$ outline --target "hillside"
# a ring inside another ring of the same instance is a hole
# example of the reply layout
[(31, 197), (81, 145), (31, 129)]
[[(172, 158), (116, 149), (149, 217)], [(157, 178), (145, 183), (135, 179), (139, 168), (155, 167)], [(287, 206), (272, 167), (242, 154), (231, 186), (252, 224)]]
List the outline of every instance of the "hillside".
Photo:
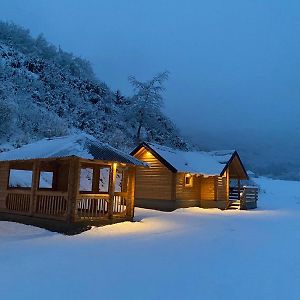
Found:
[[(0, 111), (1, 115), (0, 132), (0, 141), (2, 148), (21, 145), (28, 142), (45, 137), (60, 136), (75, 131), (83, 131), (115, 146), (123, 148), (133, 148), (138, 124), (135, 117), (132, 113), (136, 97), (125, 97), (119, 92), (112, 91), (107, 85), (96, 78), (89, 62), (52, 45), (41, 35), (34, 39), (28, 30), (11, 23), (0, 22)], [(162, 111), (158, 111), (151, 126), (144, 126), (143, 131), (143, 139), (176, 147), (181, 147), (185, 145), (178, 131), (170, 119)]]

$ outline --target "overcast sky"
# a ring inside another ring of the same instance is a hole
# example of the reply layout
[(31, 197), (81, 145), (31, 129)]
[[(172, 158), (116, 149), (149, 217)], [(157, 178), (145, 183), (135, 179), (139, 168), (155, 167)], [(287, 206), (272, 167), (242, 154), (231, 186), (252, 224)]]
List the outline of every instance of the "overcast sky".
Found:
[(284, 0), (209, 0), (205, 1), (195, 0), (186, 1), (142, 0), (97, 0), (0, 0), (0, 19), (13, 21), (30, 29), (35, 36), (42, 31), (48, 40), (66, 50), (86, 58), (92, 62), (97, 76), (114, 89), (120, 89), (126, 94), (131, 94), (127, 79), (131, 73), (141, 79), (149, 79), (158, 71), (169, 70), (171, 74), (166, 93), (166, 109), (168, 113), (183, 131), (202, 138), (209, 132), (214, 138), (225, 133), (230, 137), (237, 131), (250, 134), (262, 134), (266, 139), (271, 135), (287, 139), (291, 135), (297, 136), (300, 129), (299, 121), (300, 69), (300, 0)]

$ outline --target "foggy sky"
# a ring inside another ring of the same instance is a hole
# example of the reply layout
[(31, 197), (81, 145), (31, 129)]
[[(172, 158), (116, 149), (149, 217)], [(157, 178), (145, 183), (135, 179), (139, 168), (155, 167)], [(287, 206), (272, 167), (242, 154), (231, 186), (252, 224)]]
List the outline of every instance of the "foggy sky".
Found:
[(298, 136), (299, 129), (300, 61), (300, 1), (296, 0), (284, 1), (280, 0), (206, 0), (174, 1), (154, 0), (149, 1), (109, 0), (105, 1), (87, 0), (83, 1), (69, 0), (0, 0), (0, 19), (13, 21), (31, 30), (34, 35), (42, 32), (49, 41), (91, 61), (98, 77), (114, 89), (119, 89), (128, 95), (132, 92), (126, 78), (132, 74), (141, 79), (147, 79), (160, 71), (169, 70), (171, 74), (165, 95), (167, 112), (185, 134), (191, 135), (202, 144), (212, 144), (222, 136), (233, 138), (235, 133), (242, 140), (245, 134), (260, 136), (262, 140), (269, 140), (270, 135), (279, 143)]

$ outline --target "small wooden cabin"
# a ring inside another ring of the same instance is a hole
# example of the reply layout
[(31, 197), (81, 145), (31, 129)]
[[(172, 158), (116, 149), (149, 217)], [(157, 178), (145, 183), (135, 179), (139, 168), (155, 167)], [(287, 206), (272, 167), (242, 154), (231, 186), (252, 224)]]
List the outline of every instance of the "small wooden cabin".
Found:
[(241, 187), (241, 180), (247, 180), (248, 176), (246, 171), (240, 158), (236, 151), (188, 152), (173, 149), (160, 145), (144, 142), (132, 151), (131, 155), (140, 160), (148, 164), (150, 168), (144, 168), (137, 170), (136, 177), (136, 206), (146, 208), (156, 209), (169, 211), (177, 208), (186, 207), (197, 206), (205, 208), (218, 208), (223, 209), (236, 207), (242, 209), (255, 208), (257, 199), (257, 188)]
[(98, 141), (89, 135), (81, 134), (51, 139), (45, 139), (8, 152), (0, 153), (0, 220), (12, 221), (34, 225), (56, 231), (68, 233), (74, 233), (79, 232), (93, 225), (109, 224), (133, 219), (134, 213), (134, 190), (136, 167), (145, 167), (145, 164), (131, 156)]

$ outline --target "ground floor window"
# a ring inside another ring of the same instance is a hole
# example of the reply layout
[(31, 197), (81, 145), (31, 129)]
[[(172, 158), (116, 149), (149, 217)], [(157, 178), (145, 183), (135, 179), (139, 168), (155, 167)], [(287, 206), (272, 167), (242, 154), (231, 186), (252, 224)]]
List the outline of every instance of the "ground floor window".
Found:
[(185, 186), (188, 187), (192, 187), (193, 185), (193, 178), (191, 174), (185, 174), (185, 180), (184, 178)]

